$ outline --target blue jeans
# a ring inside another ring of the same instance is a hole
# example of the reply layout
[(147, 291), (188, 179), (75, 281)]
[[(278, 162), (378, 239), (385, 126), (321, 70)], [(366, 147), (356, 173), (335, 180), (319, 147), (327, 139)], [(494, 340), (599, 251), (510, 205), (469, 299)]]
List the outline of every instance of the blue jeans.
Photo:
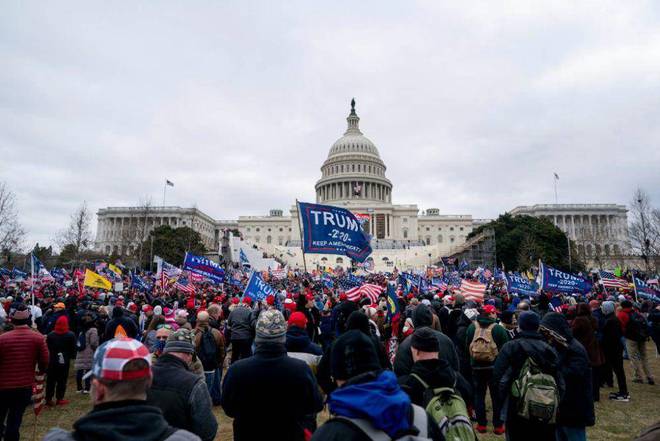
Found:
[(215, 406), (220, 405), (221, 397), (221, 384), (222, 372), (221, 368), (217, 368), (211, 372), (205, 372), (205, 380), (209, 394), (211, 398), (212, 404)]
[(557, 441), (587, 441), (586, 431), (586, 427), (575, 427), (559, 426), (559, 424), (556, 428), (556, 437)]

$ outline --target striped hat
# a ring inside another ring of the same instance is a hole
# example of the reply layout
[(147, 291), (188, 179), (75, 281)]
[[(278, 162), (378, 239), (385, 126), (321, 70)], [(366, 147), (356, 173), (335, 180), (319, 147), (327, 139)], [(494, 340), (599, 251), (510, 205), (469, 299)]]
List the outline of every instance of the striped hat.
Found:
[[(94, 355), (92, 368), (83, 378), (87, 378), (93, 375), (96, 379), (111, 381), (129, 381), (151, 376), (151, 355), (145, 345), (134, 339), (123, 337), (115, 338), (104, 343), (97, 348)], [(147, 367), (137, 371), (124, 372), (124, 368), (127, 363), (141, 358), (147, 362)]]

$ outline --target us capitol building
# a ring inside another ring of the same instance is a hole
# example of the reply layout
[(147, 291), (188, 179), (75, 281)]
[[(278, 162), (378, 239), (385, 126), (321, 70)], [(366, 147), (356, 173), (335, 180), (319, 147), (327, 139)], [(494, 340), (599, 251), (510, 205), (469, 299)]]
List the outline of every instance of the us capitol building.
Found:
[[(364, 220), (363, 228), (372, 238), (373, 253), (368, 260), (370, 266), (378, 270), (419, 267), (435, 263), (442, 257), (456, 255), (466, 248), (466, 237), (477, 226), (487, 223), (490, 219), (474, 219), (470, 214), (440, 214), (439, 208), (429, 208), (421, 212), (417, 205), (397, 205), (392, 203), (393, 184), (386, 176), (387, 168), (375, 144), (362, 134), (353, 99), (345, 133), (331, 146), (328, 156), (321, 166), (321, 176), (315, 186), (317, 203), (346, 207)], [(222, 246), (234, 262), (238, 260), (239, 249), (246, 251), (252, 260), (264, 255), (272, 256), (292, 267), (302, 267), (297, 205), (293, 204), (286, 216), (282, 209), (272, 209), (267, 216), (242, 216), (235, 220), (216, 220), (196, 208), (168, 207), (111, 207), (100, 209), (97, 214), (98, 222), (95, 246), (98, 251), (110, 254), (132, 255), (151, 230), (164, 224), (174, 227), (188, 226), (199, 233), (207, 249), (217, 255)], [(581, 253), (590, 261), (599, 255), (611, 257), (628, 252), (627, 207), (613, 204), (552, 204), (515, 207), (510, 213), (516, 215), (524, 214), (548, 218), (575, 241)], [(350, 266), (350, 260), (344, 256), (307, 254), (306, 261), (308, 268)]]

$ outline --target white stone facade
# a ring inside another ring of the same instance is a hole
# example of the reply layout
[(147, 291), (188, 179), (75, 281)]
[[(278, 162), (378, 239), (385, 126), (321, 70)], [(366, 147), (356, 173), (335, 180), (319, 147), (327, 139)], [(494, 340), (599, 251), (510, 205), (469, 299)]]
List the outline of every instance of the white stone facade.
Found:
[(630, 245), (628, 233), (627, 209), (624, 205), (610, 204), (540, 204), (531, 206), (519, 206), (509, 212), (513, 215), (527, 215), (549, 219), (555, 225), (563, 231), (577, 245), (578, 253), (588, 261), (628, 254), (630, 250)]

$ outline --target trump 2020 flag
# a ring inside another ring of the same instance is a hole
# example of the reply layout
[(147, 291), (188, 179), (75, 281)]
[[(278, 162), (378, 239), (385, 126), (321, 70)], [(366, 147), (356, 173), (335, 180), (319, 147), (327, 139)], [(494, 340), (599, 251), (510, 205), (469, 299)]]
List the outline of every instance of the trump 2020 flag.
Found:
[(265, 282), (259, 272), (254, 271), (251, 276), (248, 283), (246, 289), (245, 287), (244, 295), (250, 297), (255, 301), (261, 301), (265, 300), (268, 295), (272, 295), (276, 296), (276, 291), (269, 285)]
[(561, 271), (539, 262), (539, 268), (540, 286), (544, 291), (553, 292), (561, 292), (569, 294), (578, 293), (586, 294), (592, 289), (592, 283), (582, 277)]
[(184, 261), (183, 269), (203, 276), (217, 284), (223, 283), (225, 272), (223, 268), (218, 264), (207, 258), (201, 256), (197, 256), (190, 253), (186, 253)]
[(358, 262), (364, 262), (371, 253), (370, 238), (363, 230), (359, 221), (355, 215), (348, 210), (338, 207), (298, 202), (303, 232), (303, 251), (307, 253), (344, 255)]
[(243, 249), (241, 248), (239, 251), (239, 257), (241, 265), (250, 265), (249, 259), (248, 258)]

